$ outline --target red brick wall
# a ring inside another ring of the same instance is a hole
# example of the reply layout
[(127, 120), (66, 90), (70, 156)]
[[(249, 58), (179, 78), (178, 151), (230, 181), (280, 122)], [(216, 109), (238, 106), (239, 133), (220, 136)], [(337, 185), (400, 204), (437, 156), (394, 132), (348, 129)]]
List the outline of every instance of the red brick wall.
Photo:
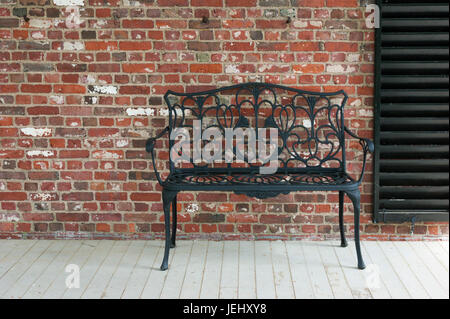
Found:
[[(312, 90), (333, 91), (343, 88), (350, 96), (346, 110), (347, 124), (361, 136), (372, 137), (373, 119), (373, 30), (365, 28), (364, 1), (345, 0), (0, 0), (0, 237), (160, 238), (163, 228), (160, 188), (152, 177), (148, 154), (143, 149), (144, 141), (167, 123), (162, 96), (168, 88), (179, 91), (201, 89), (250, 81), (264, 81)], [(179, 233), (181, 237), (257, 238), (322, 238), (337, 237), (337, 193), (296, 193), (265, 200), (251, 199), (229, 193), (185, 193), (179, 194)], [(390, 238), (409, 237), (409, 224), (372, 224), (371, 158), (362, 188), (362, 229), (364, 237)], [(415, 238), (439, 237), (448, 234), (448, 223), (416, 224)], [(360, 169), (360, 154), (351, 142), (349, 171), (356, 172)], [(348, 205), (346, 212), (347, 229), (352, 231), (352, 213)], [(78, 5), (81, 25), (77, 25), (76, 10), (66, 8), (67, 4)], [(210, 19), (203, 24), (202, 17)]]

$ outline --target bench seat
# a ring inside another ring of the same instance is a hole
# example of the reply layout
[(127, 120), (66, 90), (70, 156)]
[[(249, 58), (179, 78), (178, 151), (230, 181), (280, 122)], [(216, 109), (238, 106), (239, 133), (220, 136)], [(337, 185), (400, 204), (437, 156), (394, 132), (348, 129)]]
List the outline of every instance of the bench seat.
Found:
[(291, 173), (261, 174), (257, 172), (222, 173), (216, 172), (196, 172), (195, 174), (183, 171), (179, 172), (171, 173), (163, 183), (163, 187), (172, 190), (204, 190), (233, 191), (242, 192), (247, 190), (249, 191), (264, 190), (268, 191), (273, 190), (287, 190), (291, 191), (308, 190), (332, 190), (336, 191), (341, 190), (346, 190), (358, 187), (358, 183), (350, 176), (344, 172), (319, 172), (303, 173), (305, 172)]

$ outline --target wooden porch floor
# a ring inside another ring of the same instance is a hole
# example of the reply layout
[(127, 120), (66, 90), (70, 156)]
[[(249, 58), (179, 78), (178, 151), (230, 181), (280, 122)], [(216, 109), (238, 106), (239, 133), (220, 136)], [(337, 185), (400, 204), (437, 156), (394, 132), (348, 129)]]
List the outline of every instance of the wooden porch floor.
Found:
[[(350, 241), (348, 248), (341, 248), (337, 241), (223, 241), (225, 242), (179, 240), (176, 248), (171, 250), (169, 269), (166, 273), (159, 270), (163, 252), (163, 241), (57, 240), (0, 240), (0, 298), (7, 298), (241, 298), (427, 298), (449, 298), (449, 241), (433, 242), (384, 242), (362, 241), (362, 251), (367, 267), (364, 271), (357, 270), (354, 243)], [(67, 288), (66, 278), (76, 273), (66, 271), (69, 264), (79, 267), (80, 288)]]

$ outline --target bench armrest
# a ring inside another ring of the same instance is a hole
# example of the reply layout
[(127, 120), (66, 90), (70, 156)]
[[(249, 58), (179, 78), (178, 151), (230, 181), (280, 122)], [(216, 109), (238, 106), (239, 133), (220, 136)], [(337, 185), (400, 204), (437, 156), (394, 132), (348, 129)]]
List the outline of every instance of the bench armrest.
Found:
[(162, 186), (163, 182), (158, 171), (157, 172), (156, 163), (156, 159), (154, 151), (156, 140), (160, 138), (169, 131), (169, 127), (166, 127), (158, 134), (154, 137), (147, 139), (145, 147), (147, 152), (151, 154), (152, 158), (153, 169), (154, 169), (156, 177), (158, 181)]
[(344, 131), (352, 137), (358, 139), (364, 153), (363, 158), (363, 164), (361, 173), (359, 178), (357, 182), (360, 184), (363, 178), (364, 174), (367, 156), (367, 153), (373, 153), (375, 149), (374, 143), (369, 139), (365, 138), (362, 138), (358, 136), (351, 131), (345, 125), (344, 127)]

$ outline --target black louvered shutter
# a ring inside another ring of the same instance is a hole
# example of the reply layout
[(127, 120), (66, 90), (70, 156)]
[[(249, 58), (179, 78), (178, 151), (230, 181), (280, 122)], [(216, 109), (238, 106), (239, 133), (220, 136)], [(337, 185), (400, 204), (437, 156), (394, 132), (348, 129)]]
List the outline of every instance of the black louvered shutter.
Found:
[(376, 70), (375, 93), (375, 140), (377, 148), (375, 156), (374, 176), (375, 180), (374, 208), (376, 221), (395, 222), (414, 220), (441, 221), (448, 220), (449, 212), (449, 93), (448, 89), (449, 57), (449, 8), (448, 1), (379, 0), (378, 5), (381, 10), (381, 28), (376, 30)]

